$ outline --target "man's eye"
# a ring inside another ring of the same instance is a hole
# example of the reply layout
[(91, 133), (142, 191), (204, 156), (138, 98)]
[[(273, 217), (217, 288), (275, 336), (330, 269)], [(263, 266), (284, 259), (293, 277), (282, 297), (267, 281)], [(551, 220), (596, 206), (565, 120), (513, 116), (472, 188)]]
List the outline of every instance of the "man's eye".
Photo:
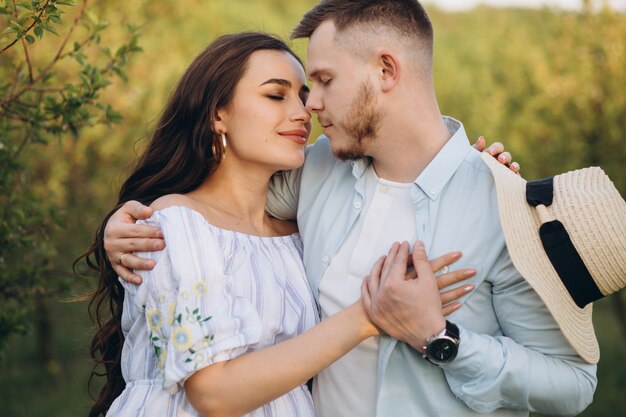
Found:
[(284, 99), (284, 97), (279, 95), (268, 95), (267, 97), (273, 100), (280, 101)]
[(322, 79), (319, 81), (323, 84), (321, 85), (329, 85), (332, 80), (333, 79), (328, 78), (326, 79)]

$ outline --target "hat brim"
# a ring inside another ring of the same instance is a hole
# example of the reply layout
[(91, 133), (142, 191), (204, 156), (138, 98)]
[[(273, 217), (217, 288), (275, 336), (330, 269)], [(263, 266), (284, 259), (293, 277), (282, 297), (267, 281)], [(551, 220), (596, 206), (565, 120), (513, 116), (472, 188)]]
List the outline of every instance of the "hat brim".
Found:
[(482, 158), (492, 172), (496, 187), (501, 224), (509, 254), (515, 267), (537, 293), (546, 305), (567, 340), (581, 357), (586, 361), (593, 364), (597, 363), (600, 357), (599, 348), (592, 321), (592, 303), (582, 308), (578, 307), (563, 284), (545, 252), (538, 232), (541, 224), (533, 208), (527, 203), (525, 195), (526, 181), (495, 160), (491, 155), (483, 153)]

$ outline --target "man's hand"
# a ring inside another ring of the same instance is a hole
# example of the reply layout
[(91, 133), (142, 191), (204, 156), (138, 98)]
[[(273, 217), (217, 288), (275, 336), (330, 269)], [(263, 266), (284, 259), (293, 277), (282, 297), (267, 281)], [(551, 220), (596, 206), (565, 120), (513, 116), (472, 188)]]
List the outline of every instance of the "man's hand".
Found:
[[(421, 353), (426, 339), (442, 330), (445, 326), (444, 312), (441, 304), (454, 300), (472, 290), (475, 286), (469, 285), (440, 294), (438, 289), (474, 275), (475, 271), (469, 268), (445, 274), (435, 279), (433, 268), (444, 266), (458, 259), (460, 254), (450, 254), (435, 260), (433, 267), (428, 261), (423, 243), (417, 241), (412, 256), (414, 271), (406, 272), (409, 261), (409, 242), (396, 243), (392, 246), (388, 254), (377, 261), (370, 274), (364, 281), (361, 289), (364, 308), (373, 323), (390, 335), (409, 344)], [(457, 310), (457, 306), (446, 312)]]
[(146, 225), (135, 225), (136, 221), (149, 218), (152, 214), (152, 209), (136, 201), (128, 201), (111, 216), (105, 228), (104, 235), (104, 246), (109, 260), (115, 272), (125, 281), (136, 284), (141, 284), (141, 277), (130, 270), (149, 270), (155, 267), (155, 261), (137, 257), (131, 252), (142, 251), (157, 251), (166, 247), (160, 228)]
[(512, 162), (512, 155), (508, 152), (504, 151), (504, 146), (501, 142), (496, 142), (491, 145), (485, 150), (486, 142), (484, 137), (480, 136), (474, 145), (473, 144), (474, 148), (481, 152), (486, 152), (498, 160), (502, 164), (508, 167), (512, 171), (518, 175), (520, 170), (520, 165), (516, 162)]

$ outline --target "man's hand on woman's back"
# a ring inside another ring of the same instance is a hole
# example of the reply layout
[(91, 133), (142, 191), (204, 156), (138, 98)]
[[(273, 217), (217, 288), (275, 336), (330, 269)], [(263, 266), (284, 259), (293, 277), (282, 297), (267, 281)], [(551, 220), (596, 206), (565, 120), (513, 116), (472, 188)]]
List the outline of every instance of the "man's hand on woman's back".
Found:
[(143, 220), (149, 218), (152, 214), (153, 210), (137, 201), (128, 201), (113, 214), (107, 223), (104, 233), (104, 246), (109, 260), (115, 272), (123, 279), (129, 283), (141, 284), (141, 277), (131, 270), (149, 270), (155, 267), (155, 261), (138, 257), (132, 252), (153, 251), (162, 250), (166, 246), (160, 228), (146, 225), (136, 224), (136, 220)]

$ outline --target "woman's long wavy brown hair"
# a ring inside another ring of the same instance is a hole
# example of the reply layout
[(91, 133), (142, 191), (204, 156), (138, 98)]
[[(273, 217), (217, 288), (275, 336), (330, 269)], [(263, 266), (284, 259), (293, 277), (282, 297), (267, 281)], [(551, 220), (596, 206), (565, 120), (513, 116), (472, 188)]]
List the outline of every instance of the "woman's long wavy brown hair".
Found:
[(121, 355), (124, 339), (121, 324), (124, 291), (106, 255), (104, 244), (104, 230), (111, 215), (127, 201), (136, 200), (148, 205), (161, 196), (174, 193), (187, 193), (197, 188), (217, 167), (222, 158), (224, 150), (213, 129), (217, 110), (226, 106), (232, 101), (236, 86), (246, 71), (249, 58), (256, 50), (275, 50), (288, 52), (302, 63), (282, 40), (267, 34), (251, 32), (244, 33), (225, 35), (214, 41), (199, 55), (185, 72), (169, 100), (157, 125), (150, 141), (131, 174), (121, 187), (117, 203), (98, 228), (94, 241), (90, 248), (74, 262), (74, 268), (84, 261), (88, 267), (99, 273), (98, 287), (90, 298), (89, 313), (96, 327), (96, 332), (90, 344), (90, 354), (96, 363), (89, 379), (90, 392), (96, 377), (105, 376), (106, 382), (90, 412), (89, 417), (105, 415), (114, 400), (126, 387), (121, 371)]

